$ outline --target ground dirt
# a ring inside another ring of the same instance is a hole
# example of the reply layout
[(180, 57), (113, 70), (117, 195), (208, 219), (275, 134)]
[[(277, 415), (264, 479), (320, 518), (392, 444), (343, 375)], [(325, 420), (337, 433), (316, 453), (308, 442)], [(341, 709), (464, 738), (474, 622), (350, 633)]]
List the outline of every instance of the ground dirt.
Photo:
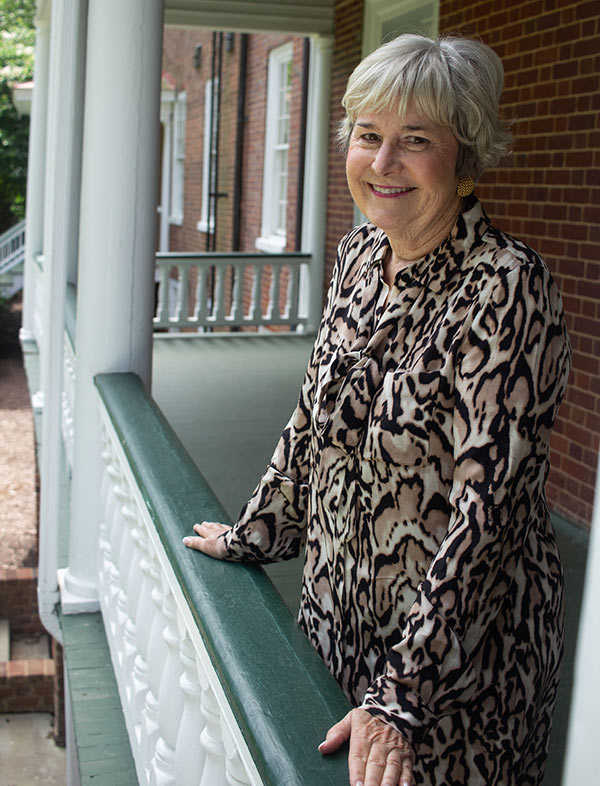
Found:
[(21, 304), (19, 300), (11, 303), (10, 311), (0, 315), (0, 567), (10, 568), (23, 567), (33, 567), (37, 565), (37, 486), (33, 419), (30, 400), (18, 336), (21, 320)]

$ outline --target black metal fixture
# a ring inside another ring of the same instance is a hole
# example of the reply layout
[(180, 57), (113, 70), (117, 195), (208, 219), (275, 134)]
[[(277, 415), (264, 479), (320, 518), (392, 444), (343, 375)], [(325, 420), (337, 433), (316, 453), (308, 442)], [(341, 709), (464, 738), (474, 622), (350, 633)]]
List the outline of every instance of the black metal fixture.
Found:
[(202, 44), (197, 44), (194, 51), (193, 60), (194, 67), (197, 71), (201, 66)]
[(225, 52), (230, 53), (234, 50), (235, 34), (232, 32), (227, 32), (225, 35)]

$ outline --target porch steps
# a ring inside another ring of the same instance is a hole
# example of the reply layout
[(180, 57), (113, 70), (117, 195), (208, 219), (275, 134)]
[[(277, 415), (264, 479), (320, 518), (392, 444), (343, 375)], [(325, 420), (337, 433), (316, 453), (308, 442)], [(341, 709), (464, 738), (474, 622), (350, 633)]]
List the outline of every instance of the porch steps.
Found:
[(23, 286), (23, 263), (8, 271), (0, 276), (0, 296), (8, 300), (12, 298), (16, 294), (22, 290)]
[(34, 660), (50, 658), (50, 647), (48, 635), (23, 636), (11, 637), (10, 622), (8, 619), (0, 619), (0, 663), (12, 660)]
[(73, 719), (74, 734), (81, 786), (138, 786), (138, 781), (105, 633), (101, 613), (60, 615), (69, 695)]

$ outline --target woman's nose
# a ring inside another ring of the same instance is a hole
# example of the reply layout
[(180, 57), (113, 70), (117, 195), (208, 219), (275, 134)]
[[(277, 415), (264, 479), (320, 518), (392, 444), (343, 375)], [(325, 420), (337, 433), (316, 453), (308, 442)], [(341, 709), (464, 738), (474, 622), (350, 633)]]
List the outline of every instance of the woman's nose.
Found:
[(379, 148), (372, 165), (372, 169), (376, 174), (383, 175), (393, 172), (397, 172), (402, 166), (401, 160), (402, 158), (400, 149), (396, 146), (384, 143)]

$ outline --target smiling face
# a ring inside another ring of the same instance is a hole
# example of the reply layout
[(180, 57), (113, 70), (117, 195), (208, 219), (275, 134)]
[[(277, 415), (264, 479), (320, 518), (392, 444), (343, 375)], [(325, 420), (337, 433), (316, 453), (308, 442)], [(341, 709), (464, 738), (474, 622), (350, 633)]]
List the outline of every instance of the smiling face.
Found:
[(456, 191), (458, 178), (456, 168), (459, 145), (452, 131), (410, 110), (402, 117), (392, 110), (364, 114), (358, 116), (351, 135), (346, 164), (347, 181), (354, 201), (368, 219), (387, 234), (396, 257), (409, 261), (420, 257), (436, 248), (449, 233), (461, 208), (461, 200)]

